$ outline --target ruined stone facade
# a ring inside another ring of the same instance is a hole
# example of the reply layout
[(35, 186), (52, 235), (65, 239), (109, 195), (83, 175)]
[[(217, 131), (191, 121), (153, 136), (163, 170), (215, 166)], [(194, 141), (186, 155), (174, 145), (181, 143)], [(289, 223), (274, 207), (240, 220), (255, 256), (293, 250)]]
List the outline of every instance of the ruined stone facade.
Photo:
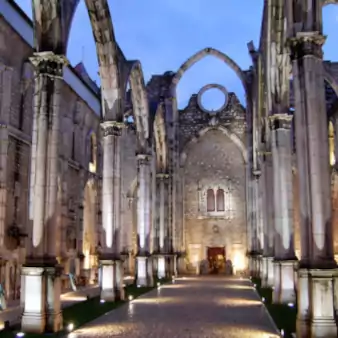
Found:
[[(0, 138), (0, 197), (0, 282), (4, 287), (7, 300), (20, 298), (23, 309), (22, 326), (26, 332), (58, 331), (62, 324), (59, 295), (70, 286), (69, 274), (76, 276), (78, 284), (99, 284), (103, 300), (113, 301), (124, 298), (124, 274), (131, 274), (138, 286), (153, 286), (155, 274), (160, 278), (181, 273), (200, 273), (201, 264), (208, 259), (209, 248), (222, 248), (235, 273), (246, 273), (261, 278), (263, 285), (273, 288), (273, 300), (277, 303), (298, 303), (297, 337), (337, 337), (336, 315), (338, 310), (338, 272), (335, 258), (338, 253), (337, 200), (337, 166), (338, 150), (337, 125), (338, 89), (337, 64), (323, 61), (322, 6), (335, 1), (297, 1), (297, 6), (290, 0), (270, 0), (265, 2), (259, 47), (248, 44), (253, 66), (245, 72), (229, 56), (213, 48), (206, 48), (193, 55), (176, 71), (153, 76), (145, 85), (140, 62), (128, 60), (116, 42), (107, 0), (86, 0), (100, 63), (101, 89), (93, 83), (81, 64), (72, 69), (65, 57), (70, 26), (78, 0), (51, 0), (49, 6), (38, 0), (33, 5), (34, 21), (30, 22), (12, 0), (4, 0), (0, 5)], [(189, 105), (181, 111), (177, 106), (176, 87), (183, 75), (192, 65), (208, 55), (220, 59), (238, 75), (245, 92), (245, 108), (240, 105), (236, 96), (217, 84), (208, 85), (190, 99)], [(228, 99), (220, 111), (208, 112), (201, 104), (201, 94), (211, 87), (222, 89)], [(31, 305), (27, 284), (35, 287), (36, 308)]]

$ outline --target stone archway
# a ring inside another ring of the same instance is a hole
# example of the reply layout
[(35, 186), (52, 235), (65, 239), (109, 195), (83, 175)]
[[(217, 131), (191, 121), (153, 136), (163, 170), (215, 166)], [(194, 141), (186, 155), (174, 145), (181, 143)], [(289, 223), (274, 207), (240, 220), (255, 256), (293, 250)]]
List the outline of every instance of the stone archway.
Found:
[(97, 230), (97, 197), (96, 188), (93, 180), (89, 180), (86, 185), (84, 189), (83, 214), (83, 220), (82, 243), (82, 250), (84, 257), (83, 263), (83, 267), (84, 273), (86, 278), (93, 280), (93, 278), (90, 278), (90, 273), (97, 267), (96, 260), (96, 249), (98, 241)]
[(221, 60), (233, 70), (236, 74), (240, 80), (243, 86), (245, 93), (247, 110), (251, 108), (250, 95), (249, 96), (250, 91), (247, 83), (245, 73), (241, 69), (238, 64), (234, 61), (227, 55), (216, 49), (212, 48), (204, 48), (193, 55), (185, 62), (181, 66), (176, 73), (172, 80), (171, 91), (172, 95), (175, 95), (177, 86), (180, 80), (188, 69), (192, 67), (196, 63), (201, 60), (205, 57), (209, 55), (213, 56)]

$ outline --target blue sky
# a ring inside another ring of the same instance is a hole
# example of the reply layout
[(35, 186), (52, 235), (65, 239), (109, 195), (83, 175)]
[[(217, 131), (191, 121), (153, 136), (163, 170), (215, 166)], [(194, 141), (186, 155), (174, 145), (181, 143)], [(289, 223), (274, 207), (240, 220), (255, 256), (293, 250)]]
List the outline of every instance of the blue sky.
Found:
[[(205, 47), (213, 47), (227, 54), (236, 61), (242, 69), (248, 69), (251, 63), (246, 44), (252, 39), (257, 47), (260, 31), (263, 0), (113, 0), (109, 0), (116, 38), (124, 53), (128, 59), (137, 59), (141, 61), (146, 81), (150, 80), (151, 74), (161, 74), (168, 70), (175, 71), (193, 54)], [(181, 80), (178, 87), (178, 99), (180, 108), (184, 107), (193, 93), (197, 93), (202, 86), (211, 83), (218, 83), (224, 85), (229, 91), (237, 94), (242, 103), (244, 103), (244, 91), (239, 80), (231, 69), (219, 60), (212, 57), (206, 57), (187, 71)], [(91, 77), (99, 83), (98, 66), (94, 41), (88, 15), (83, 0), (81, 0), (75, 15), (71, 31), (67, 56), (73, 66), (83, 61)], [(324, 33), (329, 36), (324, 48), (325, 59), (338, 60), (338, 6), (331, 5), (324, 7)], [(222, 105), (223, 97), (221, 93), (216, 90), (210, 90), (203, 95), (203, 102), (207, 108), (214, 109)], [(31, 17), (31, 0), (16, 0), (23, 10)]]

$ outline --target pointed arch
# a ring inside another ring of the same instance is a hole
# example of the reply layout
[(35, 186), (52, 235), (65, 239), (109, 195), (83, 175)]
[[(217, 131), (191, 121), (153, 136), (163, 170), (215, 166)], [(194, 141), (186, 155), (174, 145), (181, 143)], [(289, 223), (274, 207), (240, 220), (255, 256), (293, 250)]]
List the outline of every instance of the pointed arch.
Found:
[[(123, 121), (123, 115), (121, 89), (121, 79), (119, 71), (119, 64), (121, 57), (121, 52), (116, 42), (113, 25), (107, 0), (85, 0), (95, 41), (98, 60), (102, 91), (103, 105), (103, 114), (104, 120), (112, 120)], [(38, 0), (34, 0), (32, 3), (34, 30), (35, 42), (35, 48), (37, 52), (52, 52), (58, 55), (66, 55), (66, 51), (71, 25), (79, 0), (52, 0), (48, 1)]]
[(167, 152), (166, 133), (165, 122), (164, 118), (163, 103), (162, 103), (158, 105), (154, 121), (154, 131), (156, 151), (157, 165), (158, 170), (161, 171), (165, 172), (167, 168)]
[(198, 136), (193, 137), (184, 147), (183, 151), (181, 153), (180, 158), (180, 162), (182, 166), (183, 166), (187, 157), (187, 149), (189, 149), (190, 145), (195, 143), (204, 135), (209, 131), (212, 130), (218, 130), (220, 131), (228, 137), (239, 149), (242, 155), (245, 164), (249, 163), (248, 162), (248, 153), (246, 148), (243, 142), (237, 135), (233, 133), (223, 126), (213, 127), (210, 126), (200, 130), (197, 135)]
[(234, 61), (227, 55), (214, 48), (205, 48), (192, 55), (189, 59), (183, 63), (176, 73), (174, 77), (172, 78), (171, 91), (173, 95), (175, 94), (177, 85), (182, 77), (188, 69), (192, 67), (196, 63), (205, 57), (209, 55), (213, 56), (221, 60), (233, 70), (236, 74), (240, 80), (243, 86), (246, 96), (246, 100), (247, 108), (251, 106), (249, 103), (249, 88), (246, 80), (246, 76), (237, 63)]
[(96, 45), (102, 91), (102, 95), (104, 104), (103, 109), (103, 116), (105, 120), (113, 120), (122, 121), (123, 118), (121, 87), (121, 78), (119, 72), (119, 52), (114, 33), (113, 25), (107, 0), (85, 0), (91, 24)]
[(128, 61), (128, 72), (127, 81), (125, 81), (125, 88), (124, 92), (126, 92), (126, 88), (129, 80), (131, 92), (131, 96), (133, 108), (133, 113), (137, 131), (139, 144), (142, 149), (145, 149), (147, 145), (147, 141), (149, 138), (149, 107), (147, 95), (143, 73), (140, 61)]

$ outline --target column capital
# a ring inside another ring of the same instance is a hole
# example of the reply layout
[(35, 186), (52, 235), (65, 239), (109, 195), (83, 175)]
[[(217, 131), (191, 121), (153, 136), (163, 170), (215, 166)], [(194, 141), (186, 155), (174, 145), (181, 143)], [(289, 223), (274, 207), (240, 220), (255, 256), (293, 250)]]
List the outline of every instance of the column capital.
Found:
[(52, 52), (39, 52), (37, 53), (33, 53), (33, 56), (29, 58), (35, 69), (38, 74), (44, 75), (53, 78), (63, 78), (63, 67), (69, 64), (67, 57), (63, 55), (58, 55)]
[(156, 176), (156, 178), (163, 179), (167, 179), (171, 176), (169, 174), (165, 173), (157, 173)]
[(257, 169), (254, 169), (252, 172), (253, 175), (255, 179), (259, 179), (259, 178), (261, 175), (261, 170)]
[(269, 118), (270, 126), (272, 130), (283, 129), (291, 129), (292, 119), (293, 119), (293, 115), (285, 114), (276, 114), (269, 116)]
[(316, 31), (313, 32), (298, 32), (295, 36), (288, 39), (287, 43), (290, 49), (291, 53), (291, 59), (296, 60), (302, 58), (306, 56), (314, 56), (318, 58), (322, 58), (323, 56), (322, 46), (323, 46), (327, 37), (323, 35)]
[(150, 163), (151, 155), (146, 153), (136, 153), (136, 157), (137, 157), (138, 164), (143, 165), (148, 165)]
[(101, 123), (101, 127), (103, 132), (103, 137), (112, 136), (121, 136), (122, 132), (122, 129), (126, 127), (124, 123), (123, 122), (113, 121), (106, 121)]

